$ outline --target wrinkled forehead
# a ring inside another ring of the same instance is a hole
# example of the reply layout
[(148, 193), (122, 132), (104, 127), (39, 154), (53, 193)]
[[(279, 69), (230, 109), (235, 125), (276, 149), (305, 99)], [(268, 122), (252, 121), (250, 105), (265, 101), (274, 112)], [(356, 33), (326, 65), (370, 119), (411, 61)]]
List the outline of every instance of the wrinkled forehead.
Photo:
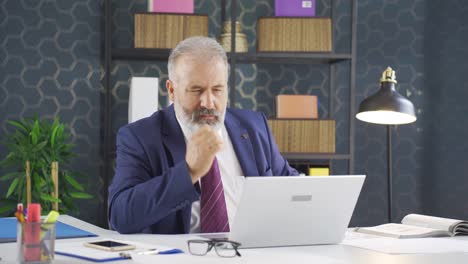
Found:
[(174, 70), (177, 71), (180, 67), (181, 65), (185, 65), (189, 64), (192, 65), (213, 64), (219, 62), (217, 61), (223, 62), (227, 70), (227, 63), (222, 57), (215, 54), (204, 52), (197, 52), (199, 53), (185, 54), (181, 55), (176, 58), (174, 62)]

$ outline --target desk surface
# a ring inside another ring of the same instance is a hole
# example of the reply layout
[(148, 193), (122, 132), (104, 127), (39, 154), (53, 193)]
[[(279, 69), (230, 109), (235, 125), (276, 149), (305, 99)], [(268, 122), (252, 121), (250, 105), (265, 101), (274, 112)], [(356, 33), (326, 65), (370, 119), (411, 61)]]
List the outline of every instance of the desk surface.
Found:
[[(376, 263), (383, 264), (391, 263), (414, 264), (430, 264), (441, 263), (445, 264), (458, 263), (468, 263), (468, 253), (421, 254), (391, 255), (344, 245), (321, 245), (319, 246), (307, 246), (285, 247), (253, 249), (241, 249), (242, 258), (219, 258), (214, 254), (201, 257), (193, 256), (189, 254), (182, 254), (162, 256), (163, 255), (154, 256), (158, 263), (218, 263), (222, 260), (223, 263), (294, 263), (303, 263), (358, 264)], [(109, 238), (142, 242), (151, 244), (164, 245), (182, 249), (188, 253), (186, 242), (192, 235), (149, 235), (145, 234), (121, 235), (116, 232), (103, 229), (69, 216), (61, 216), (60, 221), (99, 235), (105, 238)], [(16, 243), (5, 243), (0, 245), (0, 264), (15, 263), (16, 259)], [(94, 263), (72, 258), (62, 256), (56, 256), (55, 263)], [(63, 241), (87, 241), (94, 240), (97, 238), (80, 238), (78, 239), (57, 240), (57, 244)], [(133, 260), (112, 262), (121, 264), (136, 263)]]

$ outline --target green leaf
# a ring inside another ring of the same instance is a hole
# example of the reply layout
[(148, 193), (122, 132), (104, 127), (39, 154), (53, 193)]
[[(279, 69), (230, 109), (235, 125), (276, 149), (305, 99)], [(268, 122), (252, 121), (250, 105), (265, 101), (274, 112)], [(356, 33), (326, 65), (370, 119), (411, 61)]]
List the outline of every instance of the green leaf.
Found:
[(34, 145), (36, 145), (39, 139), (40, 135), (40, 133), (39, 120), (35, 120), (33, 128), (31, 132), (31, 137), (33, 146)]
[(46, 146), (48, 142), (47, 141), (43, 141), (41, 142), (34, 147), (33, 151), (36, 152), (41, 150)]
[(42, 193), (41, 195), (40, 193), (40, 198), (45, 201), (52, 202), (59, 202), (60, 200), (55, 198), (55, 197), (52, 196), (44, 193)]
[(5, 206), (1, 206), (0, 209), (0, 215), (2, 215), (6, 213), (9, 213), (8, 215), (8, 217), (11, 212), (12, 213), (16, 210), (12, 209), (12, 206), (8, 205), (3, 205)]
[(1, 198), (0, 201), (0, 215), (3, 216), (13, 216), (13, 215), (16, 210), (16, 205), (18, 201), (17, 200)]
[(58, 125), (57, 127), (56, 122), (54, 122), (54, 126), (55, 124), (56, 126), (54, 127), (52, 132), (50, 141), (52, 148), (55, 146), (55, 140), (59, 127)]
[(15, 191), (16, 187), (18, 184), (19, 178), (15, 178), (12, 183), (11, 183), (9, 188), (5, 197), (7, 198)]
[(12, 120), (8, 120), (10, 121), (7, 121), (7, 123), (18, 128), (23, 131), (27, 133), (28, 133), (28, 129), (27, 128), (24, 124), (17, 121)]
[(89, 194), (81, 192), (70, 192), (70, 196), (74, 198), (81, 199), (89, 199), (93, 198), (93, 196)]
[(84, 189), (81, 184), (80, 184), (73, 178), (68, 174), (64, 173), (66, 174), (63, 175), (65, 180), (77, 190), (82, 191), (84, 191)]
[(62, 138), (65, 128), (64, 124), (60, 124), (57, 132), (57, 136), (58, 138)]
[(4, 181), (12, 179), (16, 177), (20, 177), (24, 176), (24, 172), (11, 172), (6, 174), (1, 177), (0, 176), (0, 181)]

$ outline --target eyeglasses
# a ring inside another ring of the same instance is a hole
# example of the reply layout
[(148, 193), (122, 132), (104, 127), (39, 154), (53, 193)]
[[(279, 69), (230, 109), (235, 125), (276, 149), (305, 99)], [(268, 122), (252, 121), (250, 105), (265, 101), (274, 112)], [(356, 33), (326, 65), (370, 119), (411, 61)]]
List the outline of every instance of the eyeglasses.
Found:
[(225, 240), (213, 239), (211, 240), (188, 240), (188, 247), (189, 251), (192, 255), (203, 256), (205, 255), (214, 247), (217, 255), (221, 257), (229, 257), (242, 256), (237, 249), (241, 244), (237, 242), (233, 241)]

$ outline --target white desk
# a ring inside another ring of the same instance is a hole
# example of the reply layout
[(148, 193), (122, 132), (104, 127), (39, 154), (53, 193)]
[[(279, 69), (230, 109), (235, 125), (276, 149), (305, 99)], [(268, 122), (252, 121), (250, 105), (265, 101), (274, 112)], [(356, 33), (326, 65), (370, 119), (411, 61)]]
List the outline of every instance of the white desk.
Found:
[[(392, 263), (411, 264), (430, 264), (441, 263), (445, 264), (458, 263), (468, 263), (468, 253), (430, 254), (390, 255), (343, 245), (326, 245), (322, 246), (306, 246), (253, 249), (239, 249), (243, 257), (229, 258), (220, 258), (212, 251), (206, 256), (201, 257), (188, 254), (160, 255), (155, 256), (153, 263), (190, 263), (254, 263), (258, 264), (269, 263), (281, 263), (296, 264), (300, 263), (341, 264), (388, 264)], [(116, 232), (103, 229), (69, 216), (61, 216), (60, 221), (99, 235), (106, 238), (110, 238), (135, 241), (161, 245), (165, 245), (181, 249), (188, 252), (186, 241), (194, 235), (148, 235), (144, 234), (128, 235), (121, 235)], [(16, 243), (5, 243), (0, 245), (0, 264), (15, 263), (16, 259)], [(72, 258), (62, 256), (56, 256), (55, 263), (94, 263)], [(123, 261), (109, 262), (119, 264), (136, 263), (129, 259), (128, 261)], [(76, 241), (87, 241), (94, 240), (97, 238), (81, 238), (72, 240)], [(57, 240), (57, 244), (62, 241), (72, 241), (69, 239), (65, 240)]]

